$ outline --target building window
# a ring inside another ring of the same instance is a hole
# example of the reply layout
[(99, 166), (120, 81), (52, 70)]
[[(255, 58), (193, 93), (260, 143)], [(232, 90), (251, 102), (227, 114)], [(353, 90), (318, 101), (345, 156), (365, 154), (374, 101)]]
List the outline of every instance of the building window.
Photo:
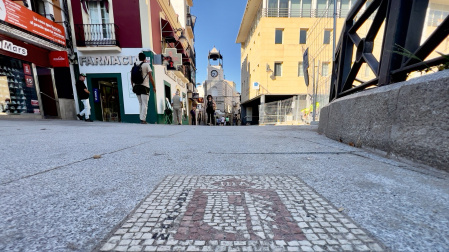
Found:
[(42, 1), (31, 1), (31, 9), (35, 12), (45, 17), (46, 17), (47, 13), (46, 15), (45, 3), (41, 0)]
[(328, 76), (329, 74), (329, 62), (323, 62), (322, 65), (322, 71), (321, 75), (324, 76)]
[(324, 33), (324, 39), (323, 44), (330, 44), (331, 36), (331, 30), (325, 30)]
[(334, 0), (317, 0), (316, 5), (316, 17), (333, 17), (334, 4)]
[(291, 4), (290, 17), (300, 17), (300, 8), (301, 10), (300, 5), (301, 7), (300, 3), (300, 0), (291, 0)]
[(289, 7), (289, 0), (279, 0), (279, 17), (288, 17)]
[(109, 14), (106, 9), (104, 1), (88, 1), (89, 15), (89, 19), (91, 26), (91, 30), (92, 34), (96, 37), (93, 39), (107, 39), (112, 37), (112, 33), (111, 26), (107, 24), (109, 24)]
[(302, 17), (311, 17), (312, 15), (312, 1), (310, 0), (302, 0)]
[(307, 38), (307, 29), (302, 29), (300, 30), (300, 34), (299, 43), (302, 44), (306, 44)]
[(274, 75), (277, 76), (281, 76), (282, 74), (282, 63), (275, 63), (274, 66), (275, 70), (274, 68)]
[[(311, 12), (315, 12), (315, 8), (312, 8), (312, 0), (268, 0), (266, 15), (268, 17), (311, 17), (315, 15)], [(318, 0), (328, 2), (332, 5), (334, 0)], [(332, 15), (333, 11), (332, 13), (329, 15)]]
[(347, 17), (347, 16), (349, 13), (350, 9), (352, 5), (351, 4), (352, 1), (348, 0), (341, 0), (340, 9), (340, 15), (341, 19), (343, 17)]
[(105, 24), (109, 23), (109, 14), (106, 9), (104, 1), (89, 1), (88, 3), (90, 24)]
[(298, 76), (304, 76), (303, 62), (299, 62), (298, 65)]
[(327, 10), (327, 0), (317, 0), (317, 5), (316, 9), (317, 15), (315, 16), (320, 17), (325, 17)]
[(275, 44), (282, 44), (283, 36), (283, 29), (276, 29), (275, 34)]
[(277, 17), (278, 7), (278, 0), (269, 0), (268, 7), (268, 12), (267, 10), (268, 17)]

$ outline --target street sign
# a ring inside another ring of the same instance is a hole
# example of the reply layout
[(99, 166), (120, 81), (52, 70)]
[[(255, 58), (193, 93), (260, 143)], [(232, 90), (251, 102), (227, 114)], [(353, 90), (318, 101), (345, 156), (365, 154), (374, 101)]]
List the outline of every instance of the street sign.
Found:
[(253, 84), (253, 88), (257, 90), (259, 90), (260, 87), (258, 82), (254, 82)]

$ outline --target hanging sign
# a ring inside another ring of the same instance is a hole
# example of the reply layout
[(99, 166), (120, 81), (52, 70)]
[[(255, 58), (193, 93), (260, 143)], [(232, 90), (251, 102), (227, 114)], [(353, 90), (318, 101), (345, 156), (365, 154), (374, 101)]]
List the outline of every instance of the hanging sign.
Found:
[(66, 46), (66, 42), (65, 33), (63, 26), (56, 23), (32, 11), (25, 7), (15, 3), (9, 0), (0, 0), (0, 20), (1, 20), (37, 35), (45, 38), (64, 46)]
[(29, 64), (23, 63), (24, 74), (25, 73), (27, 75), (31, 75), (31, 68)]
[(50, 59), (50, 63), (52, 67), (69, 67), (69, 64), (68, 55), (66, 51), (51, 51), (49, 55)]
[(170, 57), (173, 62), (173, 63), (172, 67), (177, 68), (177, 66), (182, 65), (182, 54), (178, 53), (176, 48), (166, 48), (164, 54), (164, 58), (166, 58)]
[(32, 76), (25, 75), (25, 78), (26, 86), (30, 88), (34, 86), (34, 84)]

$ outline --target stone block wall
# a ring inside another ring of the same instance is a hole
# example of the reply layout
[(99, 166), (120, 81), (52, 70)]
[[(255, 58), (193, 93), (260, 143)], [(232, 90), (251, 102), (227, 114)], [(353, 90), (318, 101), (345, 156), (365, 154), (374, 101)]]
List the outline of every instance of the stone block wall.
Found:
[(329, 104), (321, 109), (319, 126), (318, 131), (330, 138), (359, 147), (365, 147), (377, 149), (381, 151), (447, 171), (449, 171), (449, 70), (416, 78), (408, 81), (372, 89), (338, 99)]
[(64, 99), (60, 98), (59, 101), (60, 111), (61, 115), (61, 119), (66, 120), (76, 120), (76, 112), (75, 103), (73, 99)]

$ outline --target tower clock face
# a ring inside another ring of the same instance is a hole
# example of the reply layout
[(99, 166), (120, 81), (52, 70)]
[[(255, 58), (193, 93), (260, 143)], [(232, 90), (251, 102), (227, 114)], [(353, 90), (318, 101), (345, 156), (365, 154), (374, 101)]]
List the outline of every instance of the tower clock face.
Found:
[(212, 70), (211, 73), (211, 77), (215, 77), (214, 78), (218, 76), (218, 71), (216, 70)]

